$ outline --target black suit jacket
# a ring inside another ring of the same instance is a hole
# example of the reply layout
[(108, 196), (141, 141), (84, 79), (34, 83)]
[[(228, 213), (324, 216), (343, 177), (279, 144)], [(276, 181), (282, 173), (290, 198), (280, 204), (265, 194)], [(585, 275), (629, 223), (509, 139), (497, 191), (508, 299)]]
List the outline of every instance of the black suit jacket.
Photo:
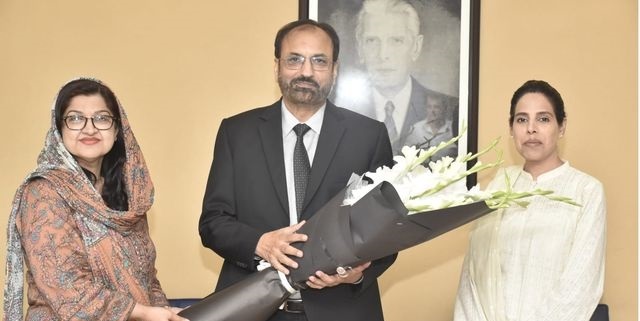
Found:
[[(255, 272), (254, 255), (257, 242), (263, 233), (290, 225), (288, 207), (283, 150), (281, 100), (272, 105), (251, 110), (223, 120), (220, 126), (215, 145), (214, 157), (205, 193), (199, 227), (202, 243), (225, 259), (216, 289), (224, 288)], [(301, 218), (308, 219), (329, 200), (345, 187), (351, 174), (371, 171), (382, 165), (392, 165), (392, 156), (390, 142), (384, 124), (327, 102), (323, 123), (312, 166)], [(330, 320), (367, 321), (383, 320), (377, 279), (395, 260), (396, 254), (376, 261), (364, 272), (364, 282), (358, 285), (341, 285), (320, 290), (309, 289), (302, 291), (306, 314), (310, 321)]]

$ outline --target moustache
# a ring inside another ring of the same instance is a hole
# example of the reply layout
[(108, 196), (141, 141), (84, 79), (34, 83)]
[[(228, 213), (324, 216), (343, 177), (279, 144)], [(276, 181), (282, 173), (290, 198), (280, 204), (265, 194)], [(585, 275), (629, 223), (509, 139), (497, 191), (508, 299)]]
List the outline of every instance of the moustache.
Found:
[(294, 79), (291, 81), (291, 85), (293, 86), (300, 83), (305, 83), (313, 85), (315, 88), (319, 88), (320, 86), (314, 79), (310, 77), (306, 77), (302, 76)]

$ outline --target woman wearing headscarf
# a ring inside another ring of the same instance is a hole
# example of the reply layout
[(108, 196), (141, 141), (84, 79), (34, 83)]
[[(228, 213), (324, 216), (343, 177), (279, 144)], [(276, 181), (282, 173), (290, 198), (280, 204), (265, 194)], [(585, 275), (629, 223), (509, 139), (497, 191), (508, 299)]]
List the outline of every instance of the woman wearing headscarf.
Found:
[(141, 151), (132, 132), (124, 110), (111, 90), (98, 80), (81, 78), (71, 81), (61, 88), (53, 106), (51, 125), (34, 171), (28, 175), (16, 192), (8, 225), (8, 242), (4, 310), (4, 320), (23, 320), (23, 271), (26, 264), (26, 275), (28, 306), (25, 320), (185, 320), (176, 314), (179, 310), (170, 308), (156, 275), (155, 262), (156, 252), (149, 235), (146, 213), (153, 203), (153, 186)]

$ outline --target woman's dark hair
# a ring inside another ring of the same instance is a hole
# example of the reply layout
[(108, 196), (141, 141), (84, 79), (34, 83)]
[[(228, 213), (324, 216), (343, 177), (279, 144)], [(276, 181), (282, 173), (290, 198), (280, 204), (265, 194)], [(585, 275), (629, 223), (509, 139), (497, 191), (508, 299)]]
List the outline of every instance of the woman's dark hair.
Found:
[[(55, 105), (55, 121), (58, 132), (62, 135), (63, 121), (64, 114), (72, 99), (77, 96), (83, 96), (100, 95), (104, 100), (109, 110), (116, 119), (114, 126), (117, 132), (116, 136), (116, 140), (111, 150), (104, 156), (100, 173), (104, 180), (101, 196), (109, 208), (122, 211), (128, 210), (128, 199), (123, 172), (126, 159), (126, 153), (122, 128), (120, 120), (121, 117), (118, 102), (113, 92), (105, 85), (97, 81), (89, 79), (79, 79), (67, 83), (59, 92)], [(84, 172), (93, 184), (97, 181), (97, 177), (87, 169), (83, 168)]]
[(281, 58), (281, 46), (283, 40), (289, 32), (302, 26), (314, 26), (324, 31), (329, 37), (331, 39), (332, 45), (333, 62), (336, 62), (338, 60), (340, 44), (339, 43), (339, 38), (336, 32), (333, 27), (326, 23), (320, 23), (310, 19), (304, 19), (291, 22), (282, 27), (277, 33), (274, 44), (274, 52), (275, 58)]
[(564, 102), (560, 94), (556, 89), (546, 82), (541, 80), (529, 80), (516, 90), (512, 96), (510, 110), (509, 125), (512, 126), (514, 120), (515, 108), (519, 100), (527, 93), (539, 93), (545, 96), (549, 101), (553, 107), (558, 125), (561, 126), (566, 117)]

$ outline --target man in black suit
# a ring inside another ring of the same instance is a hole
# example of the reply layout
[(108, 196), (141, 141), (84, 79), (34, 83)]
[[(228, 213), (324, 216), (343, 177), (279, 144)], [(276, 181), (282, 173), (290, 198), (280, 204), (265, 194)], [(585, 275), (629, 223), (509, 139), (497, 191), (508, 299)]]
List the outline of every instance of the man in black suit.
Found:
[[(202, 243), (225, 259), (216, 289), (220, 290), (255, 272), (258, 261), (265, 261), (278, 270), (286, 274), (297, 266), (290, 256), (302, 257), (303, 253), (290, 243), (307, 241), (307, 236), (296, 232), (308, 218), (345, 187), (352, 173), (362, 174), (383, 165), (392, 165), (391, 145), (384, 124), (334, 105), (327, 99), (337, 75), (339, 44), (338, 36), (331, 26), (309, 20), (291, 22), (280, 29), (275, 40), (275, 71), (283, 98), (272, 105), (251, 110), (223, 120), (217, 136), (213, 161), (205, 193), (199, 227)], [(395, 260), (396, 254), (355, 267), (346, 274), (328, 275), (319, 271), (307, 280), (308, 288), (285, 303), (284, 308), (274, 314), (270, 320), (320, 320), (370, 321), (383, 320), (377, 279)], [(300, 194), (298, 161), (301, 150), (306, 152), (310, 167), (305, 190)], [(308, 125), (307, 131), (303, 130), (298, 141), (297, 129)]]
[[(367, 71), (368, 86), (367, 101), (352, 108), (361, 113), (384, 122), (388, 129), (394, 154), (398, 153), (401, 147), (408, 144), (407, 139), (412, 133), (412, 126), (417, 122), (427, 120), (427, 98), (443, 101), (447, 108), (447, 120), (457, 120), (458, 98), (426, 88), (411, 76), (411, 68), (422, 52), (423, 36), (420, 32), (420, 23), (417, 11), (411, 4), (403, 0), (365, 0), (357, 16), (356, 37), (359, 56)], [(426, 142), (426, 139), (420, 142), (420, 146)]]

